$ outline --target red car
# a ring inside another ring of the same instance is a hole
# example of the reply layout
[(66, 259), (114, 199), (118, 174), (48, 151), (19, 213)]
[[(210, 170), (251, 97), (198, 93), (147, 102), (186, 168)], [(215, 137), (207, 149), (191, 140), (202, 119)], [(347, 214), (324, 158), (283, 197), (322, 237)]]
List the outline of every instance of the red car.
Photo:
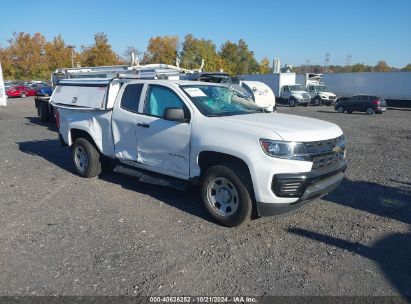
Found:
[(13, 86), (6, 90), (6, 93), (8, 97), (20, 97), (24, 98), (27, 96), (35, 96), (35, 89), (30, 88), (25, 86), (19, 85), (15, 86)]

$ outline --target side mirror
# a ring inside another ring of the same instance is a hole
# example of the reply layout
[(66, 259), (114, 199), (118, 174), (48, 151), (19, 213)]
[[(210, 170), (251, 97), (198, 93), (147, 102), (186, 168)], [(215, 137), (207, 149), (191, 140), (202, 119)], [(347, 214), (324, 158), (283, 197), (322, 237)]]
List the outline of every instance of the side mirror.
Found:
[(181, 122), (186, 122), (187, 120), (185, 116), (184, 110), (180, 108), (174, 108), (168, 107), (170, 108), (166, 108), (164, 112), (164, 118), (165, 120)]

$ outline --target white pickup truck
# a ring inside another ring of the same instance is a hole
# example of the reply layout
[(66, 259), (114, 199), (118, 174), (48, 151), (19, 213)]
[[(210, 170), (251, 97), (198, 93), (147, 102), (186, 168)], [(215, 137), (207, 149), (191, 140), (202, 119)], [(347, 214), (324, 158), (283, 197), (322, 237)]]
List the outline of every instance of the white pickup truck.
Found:
[(98, 176), (108, 161), (115, 171), (135, 176), (141, 181), (179, 188), (190, 183), (199, 185), (205, 207), (216, 221), (225, 226), (237, 226), (254, 217), (275, 215), (287, 213), (300, 207), (306, 202), (320, 197), (334, 190), (342, 181), (346, 167), (345, 154), (345, 142), (342, 130), (335, 124), (305, 117), (267, 112), (254, 103), (239, 96), (227, 87), (218, 84), (188, 81), (150, 80), (138, 80), (124, 78), (59, 81), (50, 101), (57, 109), (56, 118), (62, 143), (71, 147), (74, 166), (79, 175), (83, 177)]

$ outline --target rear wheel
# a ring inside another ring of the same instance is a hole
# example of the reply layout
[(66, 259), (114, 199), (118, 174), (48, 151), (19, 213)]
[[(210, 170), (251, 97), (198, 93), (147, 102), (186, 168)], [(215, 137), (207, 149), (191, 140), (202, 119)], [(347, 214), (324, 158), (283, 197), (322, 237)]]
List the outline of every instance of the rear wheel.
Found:
[(100, 154), (96, 147), (85, 138), (79, 138), (75, 140), (72, 149), (72, 156), (75, 169), (78, 174), (83, 177), (88, 178), (95, 177), (101, 173), (101, 169)]
[(251, 188), (249, 178), (246, 172), (231, 162), (223, 164), (216, 165), (209, 168), (204, 175), (201, 182), (201, 191), (204, 205), (207, 210), (214, 219), (219, 223), (225, 226), (232, 227), (241, 225), (250, 219), (253, 205), (251, 197)]
[(49, 114), (48, 107), (47, 105), (43, 103), (39, 103), (38, 107), (38, 111), (41, 122), (48, 122), (49, 120)]
[(338, 106), (337, 108), (337, 112), (340, 113), (344, 113), (344, 108), (342, 106)]
[(21, 98), (26, 98), (26, 93), (24, 92), (23, 91), (20, 95)]
[(375, 109), (371, 107), (368, 107), (366, 110), (366, 114), (368, 115), (372, 115), (375, 114)]

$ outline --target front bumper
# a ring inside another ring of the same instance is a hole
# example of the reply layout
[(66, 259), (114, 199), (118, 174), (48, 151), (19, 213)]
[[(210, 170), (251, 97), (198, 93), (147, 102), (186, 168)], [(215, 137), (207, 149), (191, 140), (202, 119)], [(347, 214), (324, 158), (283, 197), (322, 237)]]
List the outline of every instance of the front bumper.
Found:
[[(257, 203), (257, 208), (259, 216), (265, 216), (280, 215), (292, 212), (300, 208), (307, 203), (311, 201), (319, 198), (335, 190), (340, 184), (343, 179), (347, 164), (345, 162), (331, 171), (321, 173), (315, 172), (288, 174), (278, 174), (274, 176), (272, 186), (273, 192), (279, 197), (291, 197), (298, 198), (297, 202), (289, 203), (265, 203), (263, 202)], [(281, 192), (281, 186), (288, 183), (299, 184), (298, 189), (292, 193)]]

